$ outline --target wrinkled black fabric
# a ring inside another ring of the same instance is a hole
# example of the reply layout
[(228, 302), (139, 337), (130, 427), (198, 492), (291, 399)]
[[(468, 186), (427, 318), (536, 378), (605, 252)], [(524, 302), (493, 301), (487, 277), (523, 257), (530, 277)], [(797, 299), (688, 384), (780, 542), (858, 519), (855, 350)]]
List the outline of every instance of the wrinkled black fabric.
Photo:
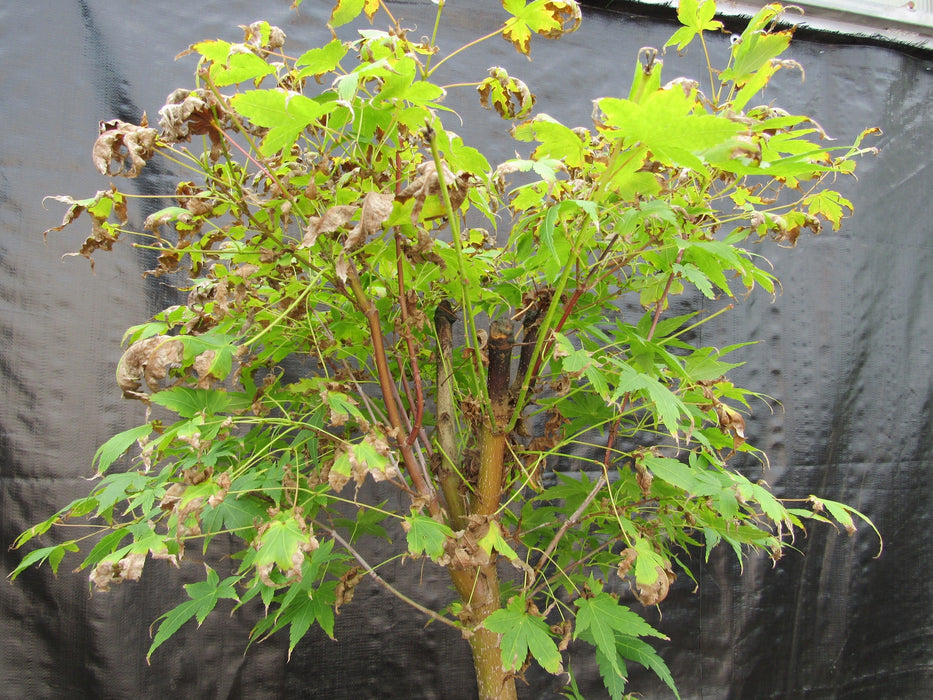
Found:
[[(857, 209), (840, 232), (804, 239), (793, 252), (766, 243), (758, 251), (772, 261), (785, 289), (776, 301), (756, 292), (730, 316), (703, 327), (703, 343), (720, 346), (752, 337), (762, 342), (742, 351), (739, 381), (782, 402), (773, 413), (763, 401), (748, 424), (749, 438), (769, 451), (772, 470), (760, 474), (781, 496), (805, 498), (812, 492), (849, 503), (872, 517), (886, 539), (883, 556), (866, 526), (854, 537), (817, 526), (773, 569), (769, 560), (745, 558), (743, 575), (730, 551), (688, 560), (700, 586), (681, 576), (663, 610), (645, 613), (672, 641), (658, 645), (685, 698), (727, 699), (802, 698), (933, 698), (933, 546), (928, 475), (933, 462), (933, 170), (931, 166), (933, 61), (887, 47), (849, 46), (837, 38), (811, 36), (792, 45), (789, 55), (806, 67), (806, 82), (782, 70), (762, 100), (816, 115), (824, 129), (843, 145), (865, 127), (880, 126), (880, 155), (862, 160), (857, 177), (836, 183)], [(92, 169), (89, 155), (99, 120), (152, 118), (173, 88), (190, 84), (194, 58), (171, 61), (175, 54), (202, 38), (239, 39), (237, 25), (263, 18), (284, 28), (294, 48), (326, 37), (327, 3), (306, 0), (297, 16), (286, 3), (231, 0), (136, 2), (121, 0), (36, 0), (0, 7), (0, 528), (5, 576), (26, 552), (6, 549), (18, 533), (89, 490), (90, 460), (99, 443), (142, 418), (140, 406), (121, 400), (113, 378), (122, 332), (175, 300), (173, 290), (140, 274), (152, 261), (125, 243), (98, 255), (95, 275), (82, 258), (60, 258), (81, 245), (82, 224), (43, 240), (40, 232), (60, 221), (61, 205), (41, 206), (46, 194), (87, 196), (109, 184)], [(302, 641), (286, 664), (287, 638), (280, 634), (243, 652), (256, 610), (210, 617), (199, 630), (188, 624), (146, 664), (150, 623), (186, 598), (179, 585), (204, 576), (194, 557), (177, 572), (163, 562), (150, 562), (141, 582), (90, 597), (86, 575), (68, 571), (78, 562), (67, 557), (56, 579), (45, 566), (0, 587), (0, 696), (14, 698), (469, 698), (475, 691), (467, 647), (457, 634), (426, 622), (368, 582), (338, 617), (336, 644), (317, 631)], [(533, 64), (498, 39), (470, 52), (442, 79), (451, 83), (480, 78), (489, 65), (505, 65), (529, 83), (541, 109), (566, 122), (588, 125), (592, 97), (626, 94), (640, 46), (662, 46), (675, 28), (669, 21), (589, 10), (580, 31), (558, 42), (533, 40)], [(469, 89), (448, 97), (467, 124), (453, 128), (500, 159), (512, 155), (506, 124), (479, 110)], [(497, 3), (449, 1), (442, 43), (450, 47), (496, 27)], [(409, 562), (390, 564), (382, 573), (430, 605), (448, 595), (443, 573)], [(157, 160), (127, 187), (138, 195), (171, 192), (171, 172)], [(391, 8), (417, 35), (430, 33), (430, 2), (394, 2)], [(692, 45), (684, 57), (666, 56), (665, 76), (706, 77), (701, 50)], [(572, 662), (586, 697), (605, 697), (586, 651), (573, 649)], [(652, 699), (671, 695), (654, 677), (633, 665), (631, 688)], [(559, 681), (531, 671), (523, 698), (556, 697)], [(727, 38), (711, 37), (714, 61), (726, 55)]]

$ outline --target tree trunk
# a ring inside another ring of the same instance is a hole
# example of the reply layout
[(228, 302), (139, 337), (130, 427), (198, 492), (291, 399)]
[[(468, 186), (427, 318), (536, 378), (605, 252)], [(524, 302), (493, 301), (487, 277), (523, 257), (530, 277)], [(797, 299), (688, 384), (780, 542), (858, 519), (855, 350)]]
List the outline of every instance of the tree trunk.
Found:
[(467, 623), (474, 631), (468, 639), (471, 648), (477, 682), (479, 700), (518, 700), (514, 677), (503, 668), (498, 635), (481, 626), (482, 621), (500, 607), (499, 587), (495, 563), (486, 566), (473, 569), (451, 569), (450, 574), (467, 610)]

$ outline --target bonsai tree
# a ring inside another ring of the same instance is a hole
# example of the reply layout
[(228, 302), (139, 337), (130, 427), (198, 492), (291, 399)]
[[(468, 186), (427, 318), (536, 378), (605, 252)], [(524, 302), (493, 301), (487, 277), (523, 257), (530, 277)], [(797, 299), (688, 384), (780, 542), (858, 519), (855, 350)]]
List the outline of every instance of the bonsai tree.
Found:
[[(47, 560), (55, 571), (66, 553), (90, 545), (82, 563), (96, 591), (139, 577), (149, 558), (184, 567), (191, 546), (207, 552), (218, 538), (238, 543), (238, 554), (185, 588), (188, 598), (159, 618), (149, 655), (190, 619), (203, 620), (221, 599), (264, 603), (252, 639), (288, 628), (290, 651), (314, 625), (333, 636), (335, 615), (367, 577), (431, 620), (459, 629), (472, 653), (480, 698), (516, 698), (516, 681), (531, 662), (574, 683), (564, 653), (572, 639), (590, 644), (610, 697), (622, 697), (630, 661), (651, 668), (677, 693), (669, 671), (649, 641), (662, 637), (639, 613), (663, 602), (676, 575), (692, 577), (685, 554), (728, 544), (740, 559), (759, 550), (778, 560), (804, 519), (835, 520), (851, 533), (856, 510), (822, 498), (779, 501), (760, 480), (768, 458), (746, 440), (746, 417), (759, 394), (729, 381), (738, 347), (697, 346), (695, 330), (757, 286), (774, 295), (777, 280), (746, 243), (770, 236), (792, 247), (803, 230), (837, 229), (850, 202), (824, 184), (852, 172), (863, 146), (828, 147), (815, 120), (753, 101), (778, 71), (802, 69), (781, 57), (793, 31), (774, 27), (783, 8), (768, 4), (733, 39), (727, 64), (697, 80), (662, 81), (662, 51), (642, 49), (628, 94), (595, 98), (592, 123), (575, 129), (537, 111), (530, 87), (498, 66), (469, 86), (437, 84), (436, 70), (467, 46), (504, 39), (527, 56), (535, 34), (552, 39), (579, 27), (582, 12), (574, 0), (504, 0), (502, 28), (445, 54), (435, 41), (446, 3), (438, 0), (433, 38), (415, 41), (380, 0), (339, 0), (329, 18), (332, 29), (379, 14), (388, 26), (292, 52), (281, 30), (262, 21), (244, 28), (243, 41), (205, 40), (187, 50), (198, 58), (194, 84), (170, 94), (157, 123), (103, 122), (93, 161), (104, 176), (136, 177), (151, 159), (164, 159), (182, 175), (166, 205), (131, 231), (127, 195), (113, 185), (86, 199), (55, 197), (69, 206), (60, 230), (86, 212), (93, 228), (78, 252), (88, 258), (127, 237), (159, 257), (153, 270), (188, 296), (127, 331), (115, 377), (125, 397), (141, 401), (142, 423), (104, 442), (93, 458), (98, 480), (92, 491), (20, 536), (17, 548), (64, 521), (91, 519), (88, 535), (31, 551), (12, 574)], [(506, 121), (521, 157), (496, 165), (450, 130), (457, 118), (445, 101), (448, 92), (465, 88)], [(447, 608), (432, 610), (379, 574), (380, 559), (402, 556), (446, 569), (453, 587)], [(680, 28), (666, 45), (679, 51), (721, 29), (712, 0), (681, 0)], [(673, 313), (670, 301), (681, 294), (703, 295), (710, 312)], [(404, 498), (365, 500), (395, 488)]]

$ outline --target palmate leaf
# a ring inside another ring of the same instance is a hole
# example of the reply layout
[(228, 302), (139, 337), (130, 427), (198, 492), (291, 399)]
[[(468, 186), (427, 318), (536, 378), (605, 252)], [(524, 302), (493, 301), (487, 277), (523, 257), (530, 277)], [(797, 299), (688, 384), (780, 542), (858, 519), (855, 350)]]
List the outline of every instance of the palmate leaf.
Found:
[(672, 435), (676, 435), (679, 430), (679, 424), (681, 416), (687, 413), (686, 407), (679, 397), (658, 380), (637, 371), (619, 358), (609, 357), (610, 361), (618, 366), (620, 370), (612, 400), (617, 401), (626, 394), (637, 394), (653, 405), (658, 418)]
[(503, 8), (514, 16), (505, 23), (501, 35), (521, 53), (527, 56), (530, 52), (530, 41), (532, 32), (550, 38), (555, 38), (577, 29), (581, 22), (581, 11), (575, 0), (535, 0), (527, 4), (525, 0), (503, 0)]
[(289, 633), (289, 644), (288, 659), (298, 643), (308, 631), (313, 623), (317, 622), (321, 628), (330, 638), (334, 640), (334, 624), (335, 620), (333, 606), (336, 599), (335, 592), (337, 581), (326, 581), (312, 593), (302, 597), (291, 607), (287, 620), (290, 624)]
[(635, 612), (620, 604), (617, 599), (601, 590), (601, 585), (591, 577), (589, 583), (590, 591), (596, 591), (595, 595), (574, 601), (578, 608), (574, 638), (580, 638), (594, 645), (597, 653), (597, 661), (606, 686), (615, 699), (623, 691), (626, 674), (624, 659), (634, 660), (653, 670), (677, 694), (667, 667), (650, 646), (638, 638), (648, 636), (667, 640), (666, 636), (657, 631)]
[(635, 661), (654, 672), (671, 690), (679, 700), (680, 696), (670, 671), (665, 662), (657, 654), (652, 647), (642, 640), (628, 635), (620, 634), (616, 640), (616, 650), (621, 657)]
[(320, 75), (334, 70), (347, 53), (348, 49), (342, 41), (335, 39), (324, 46), (308, 50), (297, 59), (295, 65), (302, 68), (298, 76), (303, 77), (309, 75)]
[(336, 108), (337, 104), (333, 102), (318, 102), (300, 94), (274, 89), (267, 89), (238, 93), (231, 98), (231, 105), (237, 113), (247, 118), (255, 125), (269, 128), (269, 132), (265, 136), (260, 147), (261, 155), (268, 156), (292, 145), (303, 130), (324, 115)]
[(155, 393), (150, 398), (151, 402), (178, 413), (180, 417), (190, 419), (201, 413), (210, 415), (223, 412), (228, 406), (230, 400), (226, 391), (218, 390), (198, 389), (187, 387), (179, 386)]
[(335, 28), (342, 26), (356, 19), (364, 10), (368, 18), (371, 22), (379, 6), (379, 0), (338, 0), (332, 12), (328, 23), (330, 27)]
[(598, 647), (595, 652), (595, 656), (598, 668), (604, 684), (611, 700), (622, 700), (627, 680), (627, 669), (623, 660), (616, 654), (607, 655)]
[(503, 669), (517, 671), (522, 667), (529, 653), (548, 672), (556, 674), (562, 672), (561, 655), (544, 619), (527, 611), (526, 602), (523, 597), (515, 597), (505, 609), (497, 610), (487, 617), (483, 624), (488, 630), (501, 635), (500, 647)]
[(240, 577), (234, 576), (228, 577), (221, 582), (216, 572), (205, 564), (207, 579), (202, 582), (184, 585), (184, 587), (191, 600), (185, 602), (160, 617), (161, 623), (150, 647), (147, 653), (147, 661), (151, 659), (152, 653), (193, 617), (197, 619), (199, 626), (214, 608), (220, 599), (225, 598), (236, 600), (238, 599), (234, 586)]
[(47, 560), (53, 572), (53, 574), (57, 574), (58, 567), (66, 552), (75, 552), (79, 549), (73, 540), (62, 544), (41, 548), (33, 551), (26, 555), (16, 567), (8, 576), (11, 581), (15, 580), (20, 573), (31, 566), (37, 566)]
[(675, 45), (678, 51), (683, 50), (701, 31), (711, 31), (719, 29), (723, 26), (721, 22), (713, 20), (716, 9), (715, 0), (680, 0), (678, 4), (677, 17), (684, 26), (677, 30), (664, 47)]
[(444, 546), (447, 537), (453, 536), (453, 532), (450, 527), (433, 519), (429, 516), (418, 514), (413, 514), (404, 518), (404, 525), (409, 552), (415, 557), (426, 553), (431, 559), (436, 559), (444, 553)]
[(257, 553), (254, 562), (256, 566), (266, 565), (274, 563), (283, 571), (287, 571), (295, 565), (294, 561), (296, 553), (302, 551), (302, 546), (307, 546), (310, 542), (311, 535), (291, 512), (286, 511), (278, 514), (269, 523), (261, 535)]
[(532, 155), (534, 159), (547, 158), (553, 158), (561, 160), (569, 167), (579, 167), (584, 164), (587, 143), (571, 129), (545, 114), (539, 114), (532, 119), (514, 127), (511, 132), (515, 139), (521, 141), (538, 141), (539, 143)]
[(115, 435), (98, 448), (92, 460), (92, 465), (96, 467), (97, 475), (103, 475), (111, 465), (121, 456), (125, 453), (127, 449), (139, 440), (148, 436), (153, 429), (150, 422), (122, 432)]

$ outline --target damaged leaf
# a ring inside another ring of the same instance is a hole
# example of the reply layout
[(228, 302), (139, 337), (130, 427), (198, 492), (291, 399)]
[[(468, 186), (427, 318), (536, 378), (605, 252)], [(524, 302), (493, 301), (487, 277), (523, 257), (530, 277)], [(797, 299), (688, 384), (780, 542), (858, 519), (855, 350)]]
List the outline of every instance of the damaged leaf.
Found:
[(489, 68), (489, 76), (481, 82), (477, 88), (482, 106), (487, 109), (494, 109), (502, 118), (511, 120), (524, 118), (529, 115), (534, 106), (536, 99), (528, 87), (522, 80), (510, 76), (504, 68), (498, 67)]
[[(152, 156), (157, 145), (158, 131), (148, 127), (148, 122), (144, 114), (139, 126), (116, 119), (100, 123), (100, 133), (92, 149), (92, 158), (95, 166), (101, 174), (122, 176), (130, 178), (134, 178), (138, 176), (142, 168)], [(116, 170), (110, 170), (115, 162)]]
[(531, 35), (535, 33), (546, 38), (553, 39), (574, 31), (581, 25), (582, 14), (579, 6), (575, 0), (536, 0), (526, 4), (526, 0), (503, 0), (503, 8), (514, 16), (505, 23), (501, 35), (521, 53), (529, 57)]

